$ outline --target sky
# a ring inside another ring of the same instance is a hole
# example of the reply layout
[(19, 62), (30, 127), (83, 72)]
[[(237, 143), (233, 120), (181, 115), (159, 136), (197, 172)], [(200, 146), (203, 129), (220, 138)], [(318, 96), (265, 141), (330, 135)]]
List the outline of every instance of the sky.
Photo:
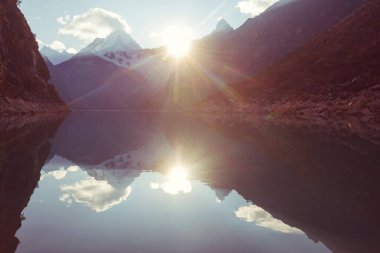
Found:
[(233, 28), (237, 28), (245, 22), (248, 18), (256, 16), (278, 0), (148, 0), (47, 0), (24, 0), (20, 7), (33, 31), (37, 36), (40, 45), (47, 45), (59, 51), (66, 50), (73, 53), (80, 50), (98, 37), (105, 37), (114, 30), (125, 30), (144, 48), (153, 48), (161, 46), (163, 43), (159, 36), (169, 27), (177, 27), (191, 30), (193, 39), (200, 38), (212, 32), (220, 18), (224, 18)]

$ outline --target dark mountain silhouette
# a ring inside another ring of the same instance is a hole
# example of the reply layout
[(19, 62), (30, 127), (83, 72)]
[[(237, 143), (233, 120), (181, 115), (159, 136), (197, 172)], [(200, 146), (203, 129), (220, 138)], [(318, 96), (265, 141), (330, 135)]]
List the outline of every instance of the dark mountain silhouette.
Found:
[[(285, 59), (266, 72), (261, 75), (251, 83), (246, 83), (247, 90), (244, 91), (251, 99), (265, 101), (265, 103), (274, 103), (283, 104), (287, 102), (294, 103), (284, 107), (292, 107), (297, 112), (301, 106), (311, 108), (316, 112), (324, 114), (338, 113), (343, 114), (360, 114), (366, 116), (379, 113), (380, 89), (380, 74), (378, 65), (380, 61), (380, 34), (379, 30), (380, 22), (380, 1), (372, 0), (364, 7), (325, 33)], [(299, 103), (298, 107), (295, 102)]]
[(267, 68), (284, 57), (291, 52), (299, 48), (322, 32), (326, 30), (359, 7), (365, 0), (360, 0), (281, 0), (258, 16), (247, 20), (243, 25), (232, 32), (213, 37), (208, 37), (195, 43), (195, 53), (199, 55), (199, 61), (219, 75), (230, 81), (240, 80), (244, 78), (241, 74), (246, 75), (251, 75), (259, 72)]
[(373, 0), (333, 28), (317, 38), (270, 69), (249, 82), (242, 84), (237, 89), (252, 106), (257, 105), (268, 108), (273, 112), (298, 114), (306, 117), (316, 115), (341, 115), (360, 115), (364, 116), (363, 120), (367, 120), (372, 115), (379, 113), (380, 95), (380, 74), (378, 66), (380, 59), (380, 34), (379, 30), (380, 22), (380, 0)]
[(38, 51), (38, 45), (23, 15), (17, 6), (18, 1), (14, 0), (4, 0), (0, 2), (0, 105), (0, 114), (5, 113), (13, 113), (47, 111), (65, 110), (62, 102), (55, 91), (53, 86), (48, 84), (49, 74), (47, 67)]

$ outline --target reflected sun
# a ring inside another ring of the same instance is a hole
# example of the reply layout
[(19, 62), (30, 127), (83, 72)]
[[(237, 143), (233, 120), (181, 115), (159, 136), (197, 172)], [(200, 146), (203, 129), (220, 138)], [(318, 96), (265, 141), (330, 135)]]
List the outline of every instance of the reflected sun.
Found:
[(151, 183), (150, 185), (152, 189), (161, 189), (166, 193), (173, 195), (176, 195), (182, 193), (184, 194), (189, 193), (192, 191), (192, 185), (190, 181), (188, 179), (188, 173), (186, 169), (184, 167), (180, 166), (176, 166), (170, 170), (167, 176), (167, 181), (165, 181), (161, 183), (157, 182), (158, 183)]
[(177, 182), (181, 182), (185, 180), (187, 180), (187, 170), (181, 166), (176, 166), (170, 171), (169, 176), (170, 181)]
[(166, 46), (167, 54), (174, 57), (178, 59), (188, 56), (191, 50), (192, 40), (192, 33), (191, 29), (187, 27), (171, 26), (165, 29), (163, 33), (163, 38), (165, 46)]

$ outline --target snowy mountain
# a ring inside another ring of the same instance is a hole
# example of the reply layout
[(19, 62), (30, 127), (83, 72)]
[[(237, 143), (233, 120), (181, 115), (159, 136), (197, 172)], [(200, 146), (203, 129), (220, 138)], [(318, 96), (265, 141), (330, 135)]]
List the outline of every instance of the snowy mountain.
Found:
[(84, 56), (95, 55), (100, 57), (106, 60), (111, 62), (120, 67), (132, 67), (142, 60), (144, 57), (143, 49), (140, 46), (129, 34), (123, 31), (115, 31), (106, 38), (99, 38), (95, 39), (92, 43), (79, 52), (78, 56)]
[(221, 33), (225, 33), (230, 32), (234, 30), (225, 19), (220, 19), (217, 24), (216, 28), (211, 34)]
[(57, 65), (68, 60), (74, 56), (74, 54), (71, 54), (66, 51), (60, 52), (53, 49), (47, 46), (44, 46), (40, 51), (40, 53), (48, 59), (53, 65)]

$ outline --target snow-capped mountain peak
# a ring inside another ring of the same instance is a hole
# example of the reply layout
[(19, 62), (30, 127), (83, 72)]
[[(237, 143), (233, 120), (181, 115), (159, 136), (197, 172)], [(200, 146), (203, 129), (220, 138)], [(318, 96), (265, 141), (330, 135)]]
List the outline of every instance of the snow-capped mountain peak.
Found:
[(212, 33), (212, 34), (219, 33), (226, 33), (234, 30), (225, 19), (220, 19), (217, 24), (216, 28)]
[(112, 52), (122, 52), (140, 50), (142, 49), (138, 43), (127, 33), (124, 31), (115, 31), (106, 38), (98, 38), (94, 40), (91, 44), (82, 50), (81, 50), (80, 54), (102, 54)]
[(130, 50), (140, 50), (142, 49), (138, 43), (127, 33), (123, 31), (115, 31), (109, 35), (106, 39), (104, 45), (105, 48), (109, 48), (115, 50), (122, 50), (126, 48)]
[(124, 31), (115, 31), (106, 38), (99, 38), (95, 39), (92, 43), (80, 51), (79, 56), (91, 55), (95, 55), (113, 63), (118, 66), (123, 67), (130, 67), (134, 65), (138, 62), (143, 58), (142, 48), (140, 46), (129, 34)]

